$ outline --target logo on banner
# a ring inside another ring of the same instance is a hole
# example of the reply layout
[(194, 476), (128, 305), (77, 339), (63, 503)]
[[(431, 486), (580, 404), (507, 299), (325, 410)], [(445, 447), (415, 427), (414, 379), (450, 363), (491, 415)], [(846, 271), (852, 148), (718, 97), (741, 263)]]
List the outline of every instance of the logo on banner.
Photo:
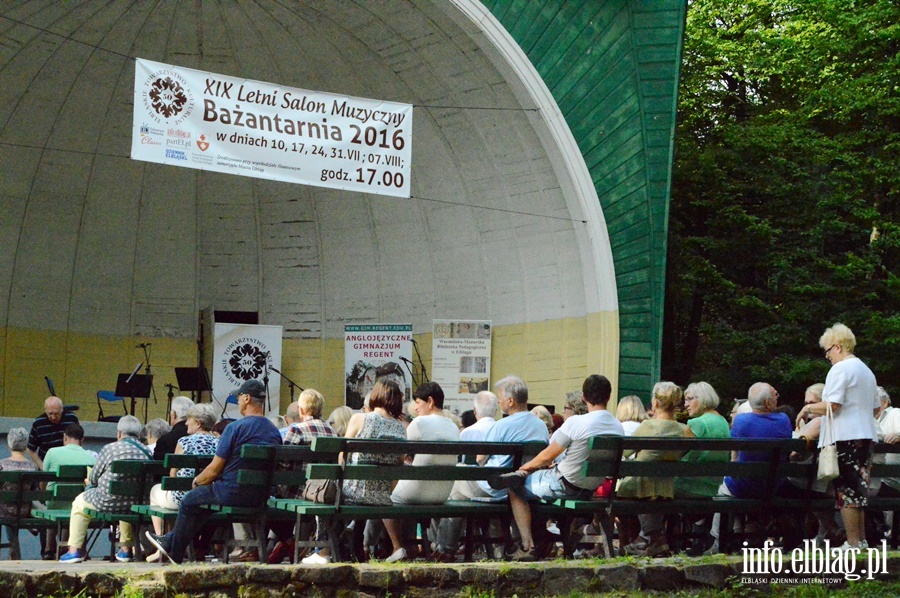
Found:
[(144, 106), (153, 120), (158, 123), (175, 119), (168, 124), (180, 124), (192, 113), (194, 106), (194, 96), (184, 77), (172, 70), (164, 69), (151, 74), (144, 82), (142, 95)]
[(271, 354), (265, 343), (258, 339), (245, 337), (236, 340), (226, 347), (223, 360), (223, 369), (232, 383), (236, 385), (244, 381), (261, 378)]
[(207, 140), (206, 136), (203, 134), (201, 134), (196, 142), (197, 147), (202, 151), (206, 151), (210, 147), (210, 143)]

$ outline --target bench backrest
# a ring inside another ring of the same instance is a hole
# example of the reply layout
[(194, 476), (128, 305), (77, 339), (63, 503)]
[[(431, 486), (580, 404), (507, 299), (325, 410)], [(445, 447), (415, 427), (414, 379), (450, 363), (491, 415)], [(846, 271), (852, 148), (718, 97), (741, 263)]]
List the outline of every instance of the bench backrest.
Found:
[[(780, 480), (788, 476), (809, 475), (815, 465), (809, 464), (791, 463), (788, 458), (792, 452), (805, 450), (805, 440), (796, 439), (711, 439), (599, 436), (591, 439), (589, 455), (582, 467), (583, 474), (590, 477), (607, 477), (615, 481), (630, 476), (669, 478), (678, 477), (721, 477), (730, 476), (759, 480), (764, 496), (768, 497), (773, 494)], [(684, 461), (641, 461), (622, 458), (629, 451), (637, 451), (648, 450), (682, 454), (692, 451), (721, 451), (727, 454), (733, 451), (753, 452), (758, 460), (743, 462), (733, 462), (729, 460), (696, 462)], [(615, 500), (614, 490), (606, 500)]]
[[(445, 481), (470, 480), (484, 480), (492, 475), (509, 472), (520, 466), (524, 458), (536, 454), (546, 446), (540, 443), (512, 443), (408, 441), (327, 437), (314, 438), (311, 447), (313, 453), (331, 455), (330, 464), (308, 464), (307, 477), (311, 479), (319, 479), (416, 480)], [(398, 457), (420, 454), (447, 455), (470, 457), (480, 455), (510, 455), (513, 459), (513, 467), (494, 468), (448, 465), (432, 465), (417, 467), (402, 465), (372, 465), (347, 463), (337, 464), (337, 456), (342, 453), (348, 455), (354, 453), (388, 455)]]
[(109, 493), (114, 496), (130, 498), (136, 504), (147, 500), (152, 486), (160, 481), (165, 471), (162, 460), (115, 460), (110, 465), (110, 471), (118, 477), (109, 481)]

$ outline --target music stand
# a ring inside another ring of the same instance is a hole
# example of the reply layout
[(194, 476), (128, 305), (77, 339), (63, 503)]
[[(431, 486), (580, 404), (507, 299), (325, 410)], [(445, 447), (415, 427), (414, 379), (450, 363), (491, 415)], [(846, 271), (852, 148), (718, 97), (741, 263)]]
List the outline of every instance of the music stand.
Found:
[(191, 392), (192, 401), (195, 397), (194, 393), (200, 393), (211, 390), (205, 370), (205, 368), (195, 367), (175, 367), (175, 372), (179, 390), (185, 392)]
[(130, 397), (131, 401), (130, 415), (134, 416), (135, 412), (136, 399), (139, 398), (145, 399), (144, 412), (144, 421), (146, 424), (148, 405), (146, 399), (150, 398), (153, 375), (137, 374), (143, 364), (139, 364), (132, 374), (124, 373), (118, 374), (117, 384), (115, 391), (115, 396)]

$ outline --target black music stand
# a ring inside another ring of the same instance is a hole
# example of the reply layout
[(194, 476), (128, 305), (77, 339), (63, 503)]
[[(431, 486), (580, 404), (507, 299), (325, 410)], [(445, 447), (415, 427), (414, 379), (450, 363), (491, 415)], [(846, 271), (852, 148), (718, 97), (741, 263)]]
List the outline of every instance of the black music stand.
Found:
[(175, 372), (179, 390), (183, 392), (191, 392), (191, 399), (195, 399), (195, 393), (207, 392), (211, 390), (205, 368), (195, 367), (175, 367)]
[(130, 415), (134, 416), (135, 412), (136, 399), (141, 398), (145, 400), (144, 407), (144, 421), (146, 424), (148, 405), (147, 399), (150, 398), (153, 375), (120, 373), (118, 377), (115, 393), (116, 396), (125, 397), (130, 397), (131, 401)]

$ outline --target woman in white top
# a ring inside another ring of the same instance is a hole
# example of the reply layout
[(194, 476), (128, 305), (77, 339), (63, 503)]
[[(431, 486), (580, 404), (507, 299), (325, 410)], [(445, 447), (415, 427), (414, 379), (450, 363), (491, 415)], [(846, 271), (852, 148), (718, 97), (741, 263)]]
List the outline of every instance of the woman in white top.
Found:
[(643, 421), (649, 419), (641, 399), (634, 395), (629, 395), (619, 400), (616, 412), (616, 418), (622, 423), (626, 436), (631, 436)]
[[(833, 484), (847, 536), (846, 548), (866, 548), (864, 511), (868, 503), (868, 488), (873, 454), (872, 447), (877, 435), (875, 411), (880, 408), (880, 404), (875, 376), (867, 366), (853, 354), (857, 342), (851, 330), (843, 324), (836, 324), (824, 332), (819, 343), (832, 366), (827, 375), (821, 403), (806, 404), (798, 416), (798, 420), (826, 414), (829, 403), (833, 414), (835, 444), (837, 451), (839, 474)], [(821, 449), (823, 436), (818, 442)]]

